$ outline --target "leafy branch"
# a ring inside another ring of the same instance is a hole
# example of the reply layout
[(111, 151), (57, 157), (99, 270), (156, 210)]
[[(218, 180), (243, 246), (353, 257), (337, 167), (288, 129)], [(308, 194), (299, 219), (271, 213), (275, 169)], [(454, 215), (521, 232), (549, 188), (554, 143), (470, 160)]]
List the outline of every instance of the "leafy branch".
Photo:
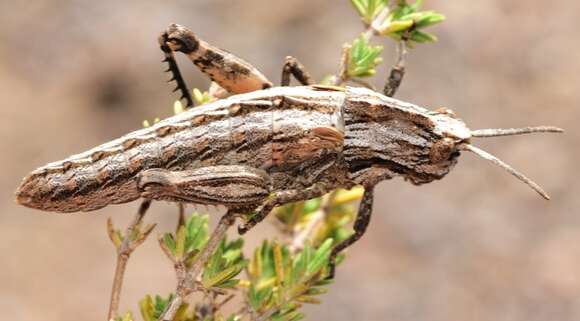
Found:
[[(107, 320), (114, 320), (118, 315), (118, 310), (124, 275), (129, 258), (132, 253), (137, 247), (143, 243), (151, 232), (155, 228), (156, 224), (150, 224), (142, 229), (142, 221), (150, 205), (151, 201), (147, 200), (142, 202), (133, 220), (127, 228), (124, 234), (119, 230), (115, 228), (110, 217), (107, 221), (107, 229), (109, 237), (116, 249), (117, 255), (116, 266)], [(130, 317), (126, 315), (122, 318)]]
[(407, 1), (397, 1), (392, 5), (389, 0), (350, 0), (359, 15), (366, 29), (362, 34), (351, 43), (345, 46), (341, 60), (341, 67), (333, 82), (337, 85), (342, 85), (347, 82), (354, 82), (372, 88), (363, 78), (371, 77), (376, 74), (376, 67), (382, 63), (381, 53), (384, 47), (380, 45), (371, 45), (372, 36), (386, 36), (397, 41), (397, 60), (391, 71), (384, 91), (386, 95), (393, 96), (405, 73), (405, 56), (408, 48), (413, 48), (415, 44), (434, 42), (437, 40), (436, 36), (424, 30), (445, 20), (443, 15), (434, 11), (420, 11), (423, 1), (419, 0), (410, 5)]

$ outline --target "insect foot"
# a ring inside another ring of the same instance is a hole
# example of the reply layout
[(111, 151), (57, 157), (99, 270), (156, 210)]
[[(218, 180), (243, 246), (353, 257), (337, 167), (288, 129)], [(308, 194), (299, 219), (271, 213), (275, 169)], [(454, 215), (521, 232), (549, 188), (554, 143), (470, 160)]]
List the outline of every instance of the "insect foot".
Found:
[(186, 54), (196, 51), (199, 46), (199, 42), (195, 36), (192, 31), (180, 25), (176, 24), (171, 24), (166, 30), (159, 38), (160, 46), (166, 45), (173, 51), (178, 51), (182, 52)]

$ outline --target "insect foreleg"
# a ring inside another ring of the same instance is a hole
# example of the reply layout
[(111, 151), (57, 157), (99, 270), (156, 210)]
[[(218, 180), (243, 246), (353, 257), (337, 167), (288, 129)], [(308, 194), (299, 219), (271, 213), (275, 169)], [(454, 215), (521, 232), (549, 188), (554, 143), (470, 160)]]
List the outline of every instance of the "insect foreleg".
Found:
[(244, 234), (257, 224), (263, 220), (273, 209), (276, 206), (298, 201), (306, 200), (320, 196), (329, 191), (325, 184), (316, 184), (308, 188), (299, 190), (288, 190), (275, 192), (249, 220), (244, 224), (238, 227), (239, 234)]
[(389, 97), (393, 97), (397, 91), (402, 82), (403, 78), (405, 74), (405, 63), (406, 47), (406, 43), (408, 35), (406, 33), (404, 37), (399, 43), (398, 48), (398, 60), (395, 65), (391, 69), (387, 81), (383, 89), (383, 94)]
[(354, 223), (354, 234), (334, 247), (329, 258), (329, 273), (328, 278), (330, 279), (334, 278), (336, 262), (336, 258), (339, 253), (360, 239), (365, 232), (369, 224), (371, 216), (373, 200), (374, 196), (373, 187), (366, 188), (359, 206), (357, 217)]
[(138, 176), (138, 186), (142, 197), (148, 199), (172, 201), (196, 204), (217, 205), (223, 205), (228, 208), (242, 208), (253, 210), (266, 201), (270, 195), (271, 179), (265, 171), (245, 166), (231, 166), (209, 166), (192, 170), (176, 171), (171, 171), (164, 169), (150, 169), (143, 172)]
[(388, 78), (383, 90), (384, 95), (389, 97), (393, 97), (402, 82), (405, 72), (405, 66), (394, 65), (391, 70)]
[(291, 56), (287, 56), (283, 67), (281, 81), (281, 86), (290, 86), (290, 77), (291, 75), (303, 85), (310, 85), (314, 84), (314, 81), (307, 71), (306, 71), (304, 66), (295, 58)]

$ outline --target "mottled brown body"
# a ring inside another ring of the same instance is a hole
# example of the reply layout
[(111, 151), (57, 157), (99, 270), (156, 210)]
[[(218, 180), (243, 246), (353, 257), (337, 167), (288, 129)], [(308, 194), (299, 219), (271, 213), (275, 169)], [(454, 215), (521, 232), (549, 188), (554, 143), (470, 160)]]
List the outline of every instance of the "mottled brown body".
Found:
[[(82, 153), (39, 168), (26, 177), (17, 192), (17, 198), (19, 203), (38, 209), (61, 212), (90, 211), (112, 204), (125, 203), (141, 197), (143, 192), (137, 184), (137, 175), (149, 169), (162, 169), (174, 171), (188, 170), (219, 165), (241, 165), (265, 171), (271, 178), (271, 191), (302, 189), (321, 183), (325, 186), (325, 191), (390, 178), (400, 174), (417, 184), (426, 183), (444, 176), (455, 162), (456, 152), (450, 153), (446, 159), (438, 158), (436, 163), (431, 162), (431, 146), (445, 136), (458, 136), (446, 122), (442, 126), (437, 115), (419, 107), (392, 99), (366, 89), (350, 88), (344, 91), (328, 87), (314, 86), (310, 87), (278, 87), (235, 96), (204, 106), (195, 108)], [(440, 114), (448, 122), (461, 129), (463, 123)], [(460, 131), (457, 140), (469, 139), (469, 130)]]
[[(88, 151), (39, 168), (26, 177), (17, 191), (17, 203), (43, 210), (61, 212), (91, 211), (108, 205), (128, 202), (141, 197), (146, 199), (141, 208), (147, 208), (151, 199), (187, 203), (223, 205), (236, 215), (253, 212), (237, 230), (242, 235), (265, 218), (276, 206), (320, 196), (334, 189), (363, 185), (364, 192), (353, 227), (355, 233), (335, 246), (329, 258), (329, 277), (333, 278), (336, 256), (362, 237), (371, 219), (374, 186), (381, 181), (400, 175), (413, 184), (425, 184), (444, 177), (454, 166), (461, 151), (469, 151), (501, 167), (528, 185), (546, 199), (550, 199), (540, 186), (496, 157), (472, 145), (471, 137), (492, 137), (544, 132), (564, 132), (560, 128), (549, 126), (503, 129), (471, 130), (448, 109), (429, 110), (391, 98), (400, 84), (404, 73), (402, 65), (394, 65), (382, 94), (366, 89), (317, 86), (296, 58), (286, 57), (282, 70), (281, 87), (271, 88), (273, 83), (246, 61), (196, 38), (191, 30), (172, 23), (157, 39), (177, 88), (188, 107), (193, 107), (193, 99), (175, 60), (175, 52), (185, 53), (199, 69), (213, 80), (212, 87), (238, 95), (196, 108), (167, 119), (149, 128), (139, 130)], [(294, 76), (304, 87), (290, 87), (290, 76)]]

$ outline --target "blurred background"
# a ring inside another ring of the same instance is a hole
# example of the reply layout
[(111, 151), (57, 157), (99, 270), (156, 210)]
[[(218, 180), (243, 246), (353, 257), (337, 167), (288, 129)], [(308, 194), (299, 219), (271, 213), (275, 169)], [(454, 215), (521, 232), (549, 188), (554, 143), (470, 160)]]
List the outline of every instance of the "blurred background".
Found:
[[(450, 107), (473, 128), (514, 127), (530, 125), (556, 125), (568, 130), (564, 135), (540, 135), (480, 140), (478, 144), (539, 182), (553, 196), (549, 203), (500, 169), (472, 155), (463, 155), (455, 169), (443, 180), (418, 188), (398, 179), (380, 184), (372, 223), (366, 236), (351, 249), (322, 305), (307, 307), (307, 320), (495, 320), (580, 320), (580, 200), (579, 165), (580, 67), (578, 33), (580, 25), (580, 1), (455, 1), (429, 0), (424, 7), (442, 12), (449, 19), (432, 30), (441, 40), (435, 44), (419, 45), (408, 56), (408, 74), (397, 97), (429, 108)], [(171, 21), (187, 25), (205, 40), (231, 51), (253, 63), (277, 83), (285, 55), (297, 56), (317, 79), (336, 71), (342, 44), (355, 38), (362, 29), (358, 16), (347, 0), (234, 1), (230, 0), (140, 1), (4, 1), (0, 1), (0, 151), (0, 309), (4, 320), (105, 320), (116, 255), (104, 228), (108, 215), (121, 227), (132, 217), (138, 203), (114, 206), (88, 214), (48, 214), (15, 205), (13, 193), (23, 176), (38, 166), (84, 150), (140, 127), (143, 119), (169, 116), (174, 98), (155, 38)], [(121, 310), (138, 312), (137, 301), (146, 293), (166, 294), (174, 289), (174, 271), (152, 238), (136, 251), (128, 265)], [(146, 221), (159, 222), (158, 233), (175, 227), (175, 206), (155, 203)], [(375, 43), (385, 44), (384, 63), (373, 83), (381, 88), (395, 53), (394, 42), (376, 38)], [(191, 87), (207, 88), (208, 81), (181, 56), (181, 66)], [(250, 232), (248, 250), (274, 229), (269, 222)]]

